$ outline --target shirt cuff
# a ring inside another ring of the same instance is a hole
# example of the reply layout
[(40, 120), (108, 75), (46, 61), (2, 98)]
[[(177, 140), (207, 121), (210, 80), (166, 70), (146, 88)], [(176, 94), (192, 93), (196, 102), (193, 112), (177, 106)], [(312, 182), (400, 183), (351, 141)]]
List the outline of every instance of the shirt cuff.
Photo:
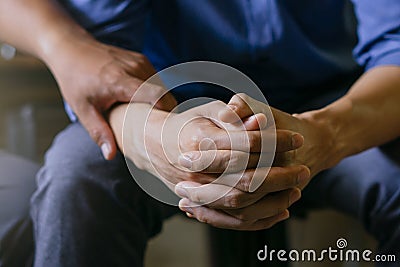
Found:
[(400, 48), (398, 49), (392, 50), (376, 56), (369, 61), (366, 66), (366, 70), (367, 70), (380, 66), (390, 65), (399, 66), (400, 68)]
[(65, 110), (67, 114), (67, 115), (71, 121), (72, 122), (77, 122), (78, 120), (77, 116), (75, 114), (69, 105), (64, 101), (64, 104)]

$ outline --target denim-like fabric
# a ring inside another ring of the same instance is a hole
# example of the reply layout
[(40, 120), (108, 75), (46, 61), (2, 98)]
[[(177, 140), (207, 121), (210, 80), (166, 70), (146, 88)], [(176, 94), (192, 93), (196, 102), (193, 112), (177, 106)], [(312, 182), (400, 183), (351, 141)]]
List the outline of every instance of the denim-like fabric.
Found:
[[(80, 124), (75, 123), (62, 132), (56, 139), (46, 158), (46, 162), (38, 176), (38, 188), (32, 199), (31, 211), (36, 246), (35, 266), (142, 266), (147, 240), (160, 231), (163, 220), (178, 212), (177, 208), (164, 205), (152, 199), (137, 186), (127, 172), (124, 161), (120, 155), (112, 162), (104, 161), (98, 148), (91, 140)], [(333, 208), (357, 218), (371, 234), (380, 241), (380, 250), (376, 253), (400, 253), (400, 166), (378, 148), (374, 148), (346, 159), (337, 166), (318, 175), (303, 192), (303, 199), (296, 205), (305, 208)], [(32, 228), (26, 227), (22, 235), (9, 231), (9, 223), (0, 223), (0, 229), (7, 237), (2, 236), (0, 252), (0, 266), (24, 266), (22, 265), (5, 265), (7, 261), (24, 258), (17, 253), (5, 254), (10, 244), (14, 244), (16, 251), (23, 251), (29, 243)], [(13, 194), (17, 199), (21, 199), (21, 195), (25, 196), (24, 208), (4, 221), (11, 221), (15, 218), (24, 218), (29, 222), (29, 204), (27, 200), (28, 193)], [(8, 193), (13, 187), (0, 191), (0, 197), (5, 196), (4, 203), (11, 200)], [(19, 236), (29, 237), (20, 242)], [(190, 240), (190, 233), (180, 233), (187, 236)], [(24, 254), (29, 263), (29, 255)]]
[(357, 219), (362, 223), (366, 230), (376, 238), (380, 244), (379, 250), (373, 252), (384, 254), (396, 254), (398, 261), (394, 266), (400, 266), (400, 163), (391, 158), (379, 148), (373, 148), (357, 155), (344, 159), (340, 164), (333, 168), (323, 172), (316, 176), (306, 188), (303, 193), (303, 199), (296, 205), (311, 208), (332, 208), (347, 214)]
[[(124, 161), (120, 155), (112, 162), (104, 161), (99, 150), (79, 123), (75, 123), (62, 132), (56, 139), (47, 156), (45, 165), (38, 175), (38, 188), (32, 199), (31, 211), (36, 247), (34, 260), (37, 267), (46, 266), (142, 266), (143, 257), (148, 239), (160, 231), (163, 220), (178, 212), (177, 208), (164, 205), (151, 198), (138, 187), (127, 172)], [(297, 208), (333, 208), (357, 218), (364, 226), (380, 243), (380, 249), (375, 253), (397, 253), (399, 260), (400, 244), (400, 166), (377, 147), (343, 160), (338, 166), (317, 175), (304, 191), (302, 200), (297, 204)], [(0, 266), (25, 266), (20, 263), (25, 256), (28, 263), (30, 254), (4, 253), (12, 243), (16, 251), (24, 251), (32, 240), (31, 228), (25, 227), (21, 233), (9, 231), (9, 223), (0, 223), (0, 229), (3, 233), (0, 250)], [(25, 206), (15, 215), (9, 215), (4, 221), (12, 221), (18, 217), (30, 222), (28, 212), (29, 206), (29, 193), (14, 194), (15, 198), (20, 199), (22, 194), (25, 198)], [(1, 204), (11, 200), (9, 194), (13, 187), (0, 191)], [(20, 264), (7, 265), (6, 262), (16, 262), (17, 258)], [(186, 236), (190, 239), (190, 233), (179, 233)], [(399, 266), (398, 262), (391, 266)]]
[(56, 138), (52, 147), (47, 154), (45, 164), (38, 174), (38, 188), (32, 198), (31, 208), (36, 246), (35, 266), (141, 266), (147, 241), (161, 230), (162, 221), (180, 210), (176, 208), (164, 205), (151, 198), (137, 186), (127, 170), (123, 157), (119, 154), (115, 160), (108, 162), (104, 160), (98, 147), (90, 138), (84, 128), (80, 124), (76, 123), (70, 126)]
[(33, 258), (34, 248), (32, 232), (32, 222), (29, 216), (29, 200), (36, 188), (35, 177), (40, 167), (29, 161), (4, 152), (0, 151), (0, 266), (23, 266), (31, 264)]
[[(31, 200), (31, 213), (36, 247), (35, 258), (35, 267), (82, 266), (142, 266), (147, 240), (161, 230), (163, 220), (178, 212), (177, 208), (164, 205), (151, 198), (138, 187), (128, 173), (123, 157), (119, 154), (115, 160), (108, 162), (102, 158), (100, 150), (79, 123), (73, 123), (58, 136), (47, 154), (44, 167), (40, 170), (37, 181), (38, 187)], [(302, 199), (293, 207), (294, 211), (298, 210), (305, 211), (312, 208), (332, 208), (356, 218), (379, 242), (379, 250), (374, 252), (384, 254), (395, 254), (400, 261), (400, 162), (400, 145), (388, 144), (384, 149), (374, 148), (343, 160), (340, 164), (317, 175), (304, 190)], [(22, 265), (6, 265), (6, 262), (22, 262), (17, 251), (26, 251), (26, 246), (32, 243), (29, 214), (29, 196), (34, 187), (22, 180), (12, 180), (20, 188), (28, 187), (20, 192), (11, 187), (0, 187), (0, 198), (3, 204), (18, 199), (22, 208), (10, 213), (3, 212), (6, 207), (2, 206), (0, 229), (1, 234), (0, 261), (5, 266), (24, 266)], [(346, 90), (312, 100), (302, 108), (306, 110), (323, 106), (341, 96)], [(10, 224), (2, 222), (15, 222), (16, 217), (28, 222), (27, 227), (22, 227), (20, 231), (10, 231)], [(1, 184), (8, 184), (7, 176), (0, 177)], [(380, 266), (400, 266), (399, 262), (392, 264), (384, 264)], [(7, 254), (7, 248), (13, 248), (15, 253)], [(190, 233), (178, 233), (187, 236), (190, 240)], [(29, 254), (23, 254), (29, 263)]]

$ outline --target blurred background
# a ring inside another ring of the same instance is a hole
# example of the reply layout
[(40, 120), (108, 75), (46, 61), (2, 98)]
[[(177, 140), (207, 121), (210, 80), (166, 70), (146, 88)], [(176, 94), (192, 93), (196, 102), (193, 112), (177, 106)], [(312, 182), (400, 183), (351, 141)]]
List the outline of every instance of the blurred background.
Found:
[[(28, 56), (19, 53), (12, 47), (0, 43), (0, 150), (26, 158), (40, 165), (43, 160), (44, 153), (50, 145), (55, 135), (68, 124), (68, 119), (63, 110), (63, 103), (55, 82), (51, 74), (41, 62)], [(177, 216), (166, 222), (163, 233), (150, 242), (146, 258), (146, 267), (179, 267), (183, 266), (200, 267), (213, 266), (210, 259), (211, 247), (208, 228), (204, 225), (188, 219), (183, 216)], [(291, 219), (288, 224), (288, 232), (290, 247), (297, 249), (313, 249), (335, 247), (337, 238), (346, 238), (352, 248), (374, 249), (375, 245), (371, 238), (365, 234), (361, 226), (351, 219), (331, 211), (319, 211), (311, 213), (306, 219)], [(322, 266), (373, 266), (368, 264), (350, 263), (337, 263), (325, 262)], [(291, 266), (321, 266), (321, 263), (295, 263)], [(229, 243), (229, 238), (223, 241)], [(256, 250), (253, 257), (256, 258)], [(248, 244), (243, 244), (244, 248)]]

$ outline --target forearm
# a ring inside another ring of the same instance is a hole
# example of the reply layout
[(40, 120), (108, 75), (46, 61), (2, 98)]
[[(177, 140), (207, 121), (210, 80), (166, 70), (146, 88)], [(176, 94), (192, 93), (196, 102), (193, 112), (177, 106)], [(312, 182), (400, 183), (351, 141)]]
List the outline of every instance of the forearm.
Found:
[[(139, 104), (134, 103), (130, 104), (122, 104), (117, 106), (110, 111), (109, 120), (110, 125), (114, 133), (115, 138), (118, 146), (123, 153), (129, 153), (128, 151), (124, 151), (124, 139), (123, 141), (124, 136), (130, 135), (133, 143), (135, 137), (138, 138), (139, 130), (136, 134), (134, 131), (136, 129), (140, 129), (144, 130), (145, 124), (144, 122), (145, 118), (149, 112), (151, 106), (147, 104), (137, 103)], [(133, 107), (129, 105), (135, 105)]]
[[(109, 120), (112, 129), (119, 148), (128, 157), (133, 155), (139, 152), (143, 152), (144, 146), (145, 131), (150, 135), (154, 135), (158, 132), (157, 129), (163, 120), (164, 121), (168, 114), (167, 112), (152, 108), (151, 104), (139, 103), (131, 103), (129, 104), (122, 104), (115, 107), (110, 111)], [(130, 144), (125, 146), (124, 144)]]
[(87, 32), (70, 18), (54, 0), (0, 0), (0, 39), (45, 61), (54, 54), (62, 43), (73, 38), (91, 38)]
[(310, 112), (300, 115), (306, 117), (310, 118), (330, 131), (332, 142), (326, 142), (332, 144), (331, 154), (336, 161), (340, 160), (346, 157), (392, 140), (400, 135), (400, 67), (391, 66), (375, 68), (366, 73), (356, 82), (345, 96), (328, 106), (320, 110)]

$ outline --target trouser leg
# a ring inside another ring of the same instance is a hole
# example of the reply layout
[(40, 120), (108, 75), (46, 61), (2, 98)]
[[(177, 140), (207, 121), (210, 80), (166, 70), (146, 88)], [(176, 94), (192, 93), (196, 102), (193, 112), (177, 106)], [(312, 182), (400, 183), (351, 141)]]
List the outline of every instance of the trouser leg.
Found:
[(32, 232), (32, 225), (29, 214), (29, 200), (35, 189), (35, 176), (39, 167), (29, 161), (1, 152), (0, 153), (0, 265), (5, 267), (10, 266), (14, 267), (25, 266), (30, 266), (32, 263), (34, 247)]
[(177, 209), (164, 205), (150, 197), (140, 189), (131, 177), (126, 167), (124, 159), (120, 153), (113, 161), (104, 161), (99, 149), (80, 124), (75, 123), (62, 132), (55, 140), (46, 157), (45, 163), (38, 176), (38, 189), (32, 199), (32, 209), (31, 213), (34, 225), (34, 234), (36, 243), (35, 266), (142, 266), (144, 253), (148, 239), (160, 231), (162, 224), (162, 220), (174, 213)]
[(379, 254), (395, 254), (397, 257), (397, 267), (400, 262), (400, 165), (379, 148), (374, 148), (345, 159), (335, 167), (325, 171), (316, 176), (303, 192), (303, 198), (298, 204), (309, 207), (327, 207), (332, 208), (350, 215), (356, 218), (364, 225), (365, 229), (375, 237), (379, 243)]

